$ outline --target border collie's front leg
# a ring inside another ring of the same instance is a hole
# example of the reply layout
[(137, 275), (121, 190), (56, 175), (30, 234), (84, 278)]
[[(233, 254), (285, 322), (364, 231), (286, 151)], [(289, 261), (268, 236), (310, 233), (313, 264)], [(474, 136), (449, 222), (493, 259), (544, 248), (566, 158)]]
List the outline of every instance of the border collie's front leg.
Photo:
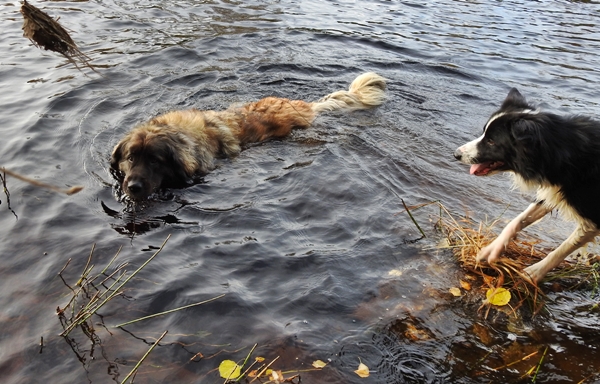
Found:
[(580, 223), (571, 235), (557, 248), (540, 261), (528, 267), (524, 270), (529, 276), (533, 282), (537, 283), (551, 270), (557, 266), (569, 255), (576, 250), (594, 239), (600, 232), (596, 227)]
[(537, 202), (533, 203), (524, 211), (515, 218), (504, 228), (499, 236), (491, 243), (481, 249), (477, 256), (477, 261), (487, 261), (491, 263), (495, 262), (518, 232), (533, 223), (539, 220), (551, 211), (547, 208), (546, 208), (542, 200)]

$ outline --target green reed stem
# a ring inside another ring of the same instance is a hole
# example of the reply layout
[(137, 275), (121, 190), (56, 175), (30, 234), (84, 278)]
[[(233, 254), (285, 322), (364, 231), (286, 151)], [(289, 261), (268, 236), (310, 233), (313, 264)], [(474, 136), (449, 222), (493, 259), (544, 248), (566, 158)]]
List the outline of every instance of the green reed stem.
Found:
[(548, 346), (547, 345), (542, 356), (537, 366), (532, 379), (532, 383), (535, 383), (536, 381), (538, 372), (541, 367), (542, 364), (547, 352), (548, 348)]
[(423, 238), (426, 238), (426, 236), (424, 232), (419, 225), (413, 216), (403, 199), (401, 199), (403, 205), (410, 218), (413, 222), (417, 228), (420, 232)]
[[(168, 331), (164, 331), (164, 332), (149, 349), (140, 360), (129, 373), (121, 383), (122, 384), (126, 383), (127, 380), (136, 372), (139, 367), (160, 341), (164, 338)], [(131, 383), (133, 382), (132, 380)]]
[(225, 293), (216, 297), (203, 301), (173, 309), (159, 313), (154, 314), (150, 315), (140, 318), (123, 323), (113, 326), (116, 328), (131, 324), (137, 322), (159, 316), (167, 314), (199, 305), (208, 303), (215, 300), (219, 299), (225, 296)]
[[(241, 367), (242, 368), (245, 366), (249, 359), (251, 355), (257, 346), (257, 343), (256, 343), (249, 352), (246, 357)], [(245, 374), (242, 374), (234, 381), (238, 382), (244, 375)]]
[[(107, 297), (99, 304), (93, 308), (91, 312), (86, 313), (80, 318), (76, 319), (77, 322), (74, 321), (71, 325), (60, 334), (62, 336), (66, 336), (79, 324), (84, 322), (109, 301), (117, 295), (121, 293), (121, 289), (140, 271), (161, 252), (168, 240), (170, 239), (171, 235), (169, 234), (162, 244), (159, 249), (128, 277)], [(89, 307), (89, 305), (85, 307)]]

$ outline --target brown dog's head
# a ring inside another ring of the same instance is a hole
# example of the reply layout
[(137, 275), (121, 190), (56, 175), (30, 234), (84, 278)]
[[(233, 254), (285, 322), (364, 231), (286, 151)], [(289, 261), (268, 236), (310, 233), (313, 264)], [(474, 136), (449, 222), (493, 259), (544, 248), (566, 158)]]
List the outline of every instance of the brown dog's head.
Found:
[(111, 159), (111, 167), (115, 176), (120, 181), (123, 192), (133, 200), (137, 201), (146, 199), (149, 195), (161, 188), (179, 188), (184, 187), (197, 171), (198, 166), (193, 153), (194, 146), (190, 139), (184, 134), (171, 130), (167, 127), (159, 127), (150, 124), (137, 127), (121, 140), (114, 148)]

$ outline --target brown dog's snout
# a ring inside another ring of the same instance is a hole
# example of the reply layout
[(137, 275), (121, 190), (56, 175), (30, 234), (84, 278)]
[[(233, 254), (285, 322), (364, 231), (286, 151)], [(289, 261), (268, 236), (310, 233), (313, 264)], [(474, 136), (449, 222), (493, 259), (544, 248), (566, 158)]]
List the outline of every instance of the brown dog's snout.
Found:
[(143, 184), (141, 181), (137, 180), (131, 180), (127, 183), (126, 187), (129, 194), (134, 196), (140, 194), (143, 190)]
[(139, 175), (135, 171), (135, 174), (130, 174), (125, 177), (122, 187), (123, 191), (131, 198), (135, 200), (142, 200), (147, 198), (150, 193), (152, 193), (151, 189), (150, 184), (146, 178)]

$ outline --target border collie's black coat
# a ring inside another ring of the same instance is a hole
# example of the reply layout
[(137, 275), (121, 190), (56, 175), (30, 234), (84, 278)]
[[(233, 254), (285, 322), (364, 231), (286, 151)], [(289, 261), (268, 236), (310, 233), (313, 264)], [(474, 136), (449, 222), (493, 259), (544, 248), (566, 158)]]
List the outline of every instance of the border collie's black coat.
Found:
[(523, 189), (537, 189), (537, 199), (526, 210), (511, 221), (497, 238), (479, 252), (477, 259), (494, 263), (517, 232), (540, 219), (553, 209), (558, 209), (566, 218), (577, 222), (577, 228), (562, 244), (541, 261), (525, 269), (534, 282), (538, 282), (551, 270), (559, 264), (571, 253), (600, 235), (600, 123), (587, 117), (576, 116), (566, 117), (540, 111), (529, 105), (517, 89), (513, 88), (504, 101), (500, 109), (490, 117), (484, 128), (482, 136), (458, 148), (453, 155), (464, 164), (471, 164), (470, 173), (481, 177), (504, 171), (514, 172), (516, 184)]

